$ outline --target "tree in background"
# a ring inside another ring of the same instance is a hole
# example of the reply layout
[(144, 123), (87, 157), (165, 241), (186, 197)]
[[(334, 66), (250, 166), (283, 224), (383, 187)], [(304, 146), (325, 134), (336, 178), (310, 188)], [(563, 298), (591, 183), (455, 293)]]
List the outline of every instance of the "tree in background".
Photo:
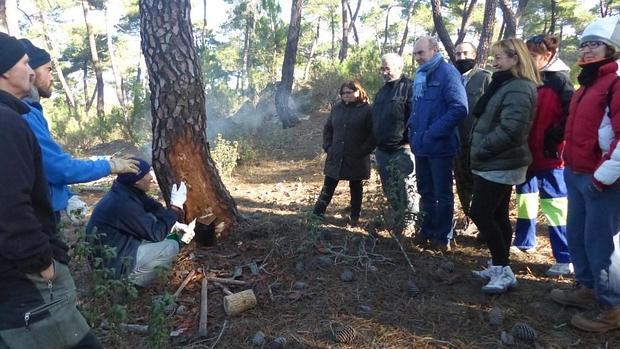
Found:
[(169, 203), (171, 184), (186, 181), (189, 189), (186, 205), (186, 219), (191, 220), (195, 218), (203, 224), (214, 224), (217, 234), (227, 233), (238, 218), (236, 204), (223, 184), (212, 159), (206, 137), (205, 95), (202, 80), (202, 70), (196, 55), (190, 19), (190, 9), (188, 0), (171, 1), (163, 0), (139, 0), (141, 26), (142, 48), (148, 69), (151, 94), (151, 113), (153, 117), (153, 165), (157, 179), (165, 199)]

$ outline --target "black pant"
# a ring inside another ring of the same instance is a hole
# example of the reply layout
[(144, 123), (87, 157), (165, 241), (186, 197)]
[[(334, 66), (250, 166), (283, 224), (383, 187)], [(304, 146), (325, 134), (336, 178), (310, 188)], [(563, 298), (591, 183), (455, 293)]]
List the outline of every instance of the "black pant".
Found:
[[(314, 207), (313, 213), (316, 215), (323, 215), (333, 196), (335, 190), (340, 180), (325, 176), (324, 183), (320, 195)], [(351, 218), (359, 218), (361, 211), (362, 198), (363, 194), (362, 180), (349, 180), (350, 194)]]
[(479, 176), (475, 175), (474, 180), (474, 185), (473, 196), (470, 209), (470, 217), (476, 225), (485, 240), (491, 253), (493, 265), (504, 266), (509, 265), (509, 250), (511, 243), (513, 230), (509, 218), (509, 205), (512, 185), (501, 184), (489, 181)]

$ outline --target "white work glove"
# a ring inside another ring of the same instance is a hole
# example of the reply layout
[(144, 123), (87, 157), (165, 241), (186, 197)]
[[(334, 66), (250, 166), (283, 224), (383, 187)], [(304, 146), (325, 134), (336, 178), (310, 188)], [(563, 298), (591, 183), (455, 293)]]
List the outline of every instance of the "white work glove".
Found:
[(75, 224), (82, 223), (85, 217), (88, 210), (88, 205), (80, 199), (77, 195), (72, 195), (68, 201), (66, 212), (71, 222)]
[(191, 223), (187, 224), (176, 222), (171, 229), (171, 233), (175, 233), (179, 236), (180, 240), (186, 244), (189, 244), (195, 235), (195, 231), (194, 231), (196, 223), (196, 218)]
[(109, 160), (108, 161), (111, 169), (111, 173), (114, 174), (129, 173), (136, 174), (140, 171), (138, 166), (139, 162), (137, 160), (133, 159), (114, 158)]
[(184, 182), (180, 182), (182, 183), (177, 187), (177, 185), (173, 184), (171, 191), (171, 193), (170, 204), (179, 208), (182, 209), (185, 202), (186, 202), (187, 196), (187, 190), (186, 186)]

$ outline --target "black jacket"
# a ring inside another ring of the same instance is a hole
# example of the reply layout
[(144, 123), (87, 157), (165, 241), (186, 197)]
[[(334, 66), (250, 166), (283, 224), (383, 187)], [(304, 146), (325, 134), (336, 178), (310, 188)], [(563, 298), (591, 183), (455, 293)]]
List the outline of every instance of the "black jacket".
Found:
[(375, 97), (372, 110), (373, 116), (373, 134), (376, 140), (377, 148), (388, 152), (393, 151), (408, 142), (408, 136), (406, 130), (406, 125), (411, 112), (412, 102), (412, 81), (403, 75), (399, 80), (388, 82), (378, 91)]
[(329, 177), (337, 179), (354, 180), (368, 179), (370, 175), (370, 159), (369, 155), (374, 149), (374, 139), (372, 133), (372, 117), (371, 108), (367, 103), (345, 104), (339, 103), (332, 110), (324, 127), (323, 138), (323, 148), (327, 153), (327, 158), (325, 163), (324, 174)]
[(0, 91), (0, 309), (0, 329), (19, 325), (11, 322), (24, 309), (44, 303), (36, 288), (26, 274), (37, 275), (52, 264), (52, 258), (64, 264), (68, 263), (67, 246), (58, 239), (55, 221), (48, 195), (47, 181), (43, 171), (40, 147), (28, 125), (21, 116), (30, 109), (18, 99), (4, 91)]
[[(118, 278), (131, 272), (134, 267), (138, 248), (143, 241), (158, 242), (164, 240), (178, 218), (177, 214), (174, 210), (166, 208), (142, 191), (132, 186), (115, 182), (110, 190), (100, 201), (94, 209), (86, 229), (88, 236), (95, 241), (100, 248), (96, 248), (95, 254), (103, 259), (105, 268), (114, 269), (114, 277)], [(116, 258), (106, 258), (105, 246), (116, 249)]]

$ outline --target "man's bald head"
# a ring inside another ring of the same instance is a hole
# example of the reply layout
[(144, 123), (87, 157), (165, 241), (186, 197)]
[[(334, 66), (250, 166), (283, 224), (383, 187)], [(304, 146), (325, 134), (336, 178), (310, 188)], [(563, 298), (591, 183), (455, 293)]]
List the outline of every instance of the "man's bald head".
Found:
[(416, 42), (414, 46), (414, 54), (416, 62), (420, 65), (424, 64), (428, 61), (439, 51), (438, 41), (432, 37), (428, 36), (424, 36), (419, 38)]

